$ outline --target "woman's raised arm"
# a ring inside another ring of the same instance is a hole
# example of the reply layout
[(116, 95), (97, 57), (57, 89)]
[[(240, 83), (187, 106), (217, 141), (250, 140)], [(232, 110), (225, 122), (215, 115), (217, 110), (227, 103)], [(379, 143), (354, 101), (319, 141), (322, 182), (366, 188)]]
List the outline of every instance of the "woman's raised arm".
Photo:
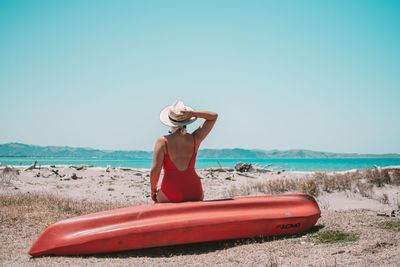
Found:
[(205, 119), (205, 120), (201, 126), (193, 132), (194, 137), (195, 137), (199, 144), (202, 142), (212, 129), (219, 115), (215, 112), (209, 111), (193, 111), (193, 116), (198, 117), (196, 118), (201, 118)]

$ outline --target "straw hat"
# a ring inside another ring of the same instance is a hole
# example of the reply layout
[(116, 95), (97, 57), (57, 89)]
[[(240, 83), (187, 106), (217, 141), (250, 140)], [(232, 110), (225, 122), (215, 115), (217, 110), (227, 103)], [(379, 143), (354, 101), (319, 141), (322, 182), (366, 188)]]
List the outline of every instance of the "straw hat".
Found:
[(182, 111), (194, 111), (194, 109), (188, 106), (185, 106), (183, 102), (181, 101), (176, 101), (174, 104), (167, 106), (161, 110), (161, 111), (159, 115), (160, 121), (164, 124), (171, 127), (176, 126), (184, 126), (189, 124), (193, 122), (198, 118), (194, 117), (193, 117), (184, 121), (178, 121), (176, 115), (181, 114)]

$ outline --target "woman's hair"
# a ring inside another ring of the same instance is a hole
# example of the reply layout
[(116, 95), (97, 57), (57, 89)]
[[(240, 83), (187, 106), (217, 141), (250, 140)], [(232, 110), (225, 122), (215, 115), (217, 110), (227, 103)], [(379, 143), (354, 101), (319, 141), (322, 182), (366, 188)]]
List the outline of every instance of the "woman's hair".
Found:
[[(182, 133), (186, 131), (186, 125), (182, 126), (176, 126), (174, 127), (178, 127), (178, 131), (180, 131)], [(169, 130), (169, 133), (173, 133), (172, 130)]]

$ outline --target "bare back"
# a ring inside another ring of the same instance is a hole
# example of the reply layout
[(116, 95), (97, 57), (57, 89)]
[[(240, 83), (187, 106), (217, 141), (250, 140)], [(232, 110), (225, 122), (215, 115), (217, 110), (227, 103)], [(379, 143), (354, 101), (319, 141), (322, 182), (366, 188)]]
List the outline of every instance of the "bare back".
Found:
[(175, 135), (173, 134), (166, 136), (168, 145), (168, 149), (164, 148), (164, 153), (168, 153), (168, 155), (174, 165), (178, 170), (183, 171), (187, 169), (193, 156), (193, 155), (198, 148), (198, 146), (194, 147), (194, 135), (186, 133), (182, 135)]

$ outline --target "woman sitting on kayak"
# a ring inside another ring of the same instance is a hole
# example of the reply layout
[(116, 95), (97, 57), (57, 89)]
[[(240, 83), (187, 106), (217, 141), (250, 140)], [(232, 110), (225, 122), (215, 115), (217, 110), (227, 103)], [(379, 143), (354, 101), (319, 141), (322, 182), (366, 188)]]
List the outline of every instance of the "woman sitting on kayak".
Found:
[[(191, 108), (185, 105), (180, 101), (176, 101), (173, 105), (165, 107), (160, 113), (160, 119), (163, 124), (171, 127), (170, 135), (162, 136), (157, 139), (154, 150), (153, 158), (153, 162), (150, 174), (151, 186), (151, 196), (154, 202), (167, 202), (200, 201), (204, 198), (201, 182), (194, 168), (198, 149), (200, 144), (212, 129), (216, 121), (218, 114), (214, 112), (206, 111), (195, 111)], [(186, 125), (194, 122), (197, 118), (201, 118), (205, 119), (202, 125), (191, 134), (186, 131)], [(162, 167), (164, 168), (164, 176), (161, 184), (161, 188), (157, 189), (157, 185)]]

